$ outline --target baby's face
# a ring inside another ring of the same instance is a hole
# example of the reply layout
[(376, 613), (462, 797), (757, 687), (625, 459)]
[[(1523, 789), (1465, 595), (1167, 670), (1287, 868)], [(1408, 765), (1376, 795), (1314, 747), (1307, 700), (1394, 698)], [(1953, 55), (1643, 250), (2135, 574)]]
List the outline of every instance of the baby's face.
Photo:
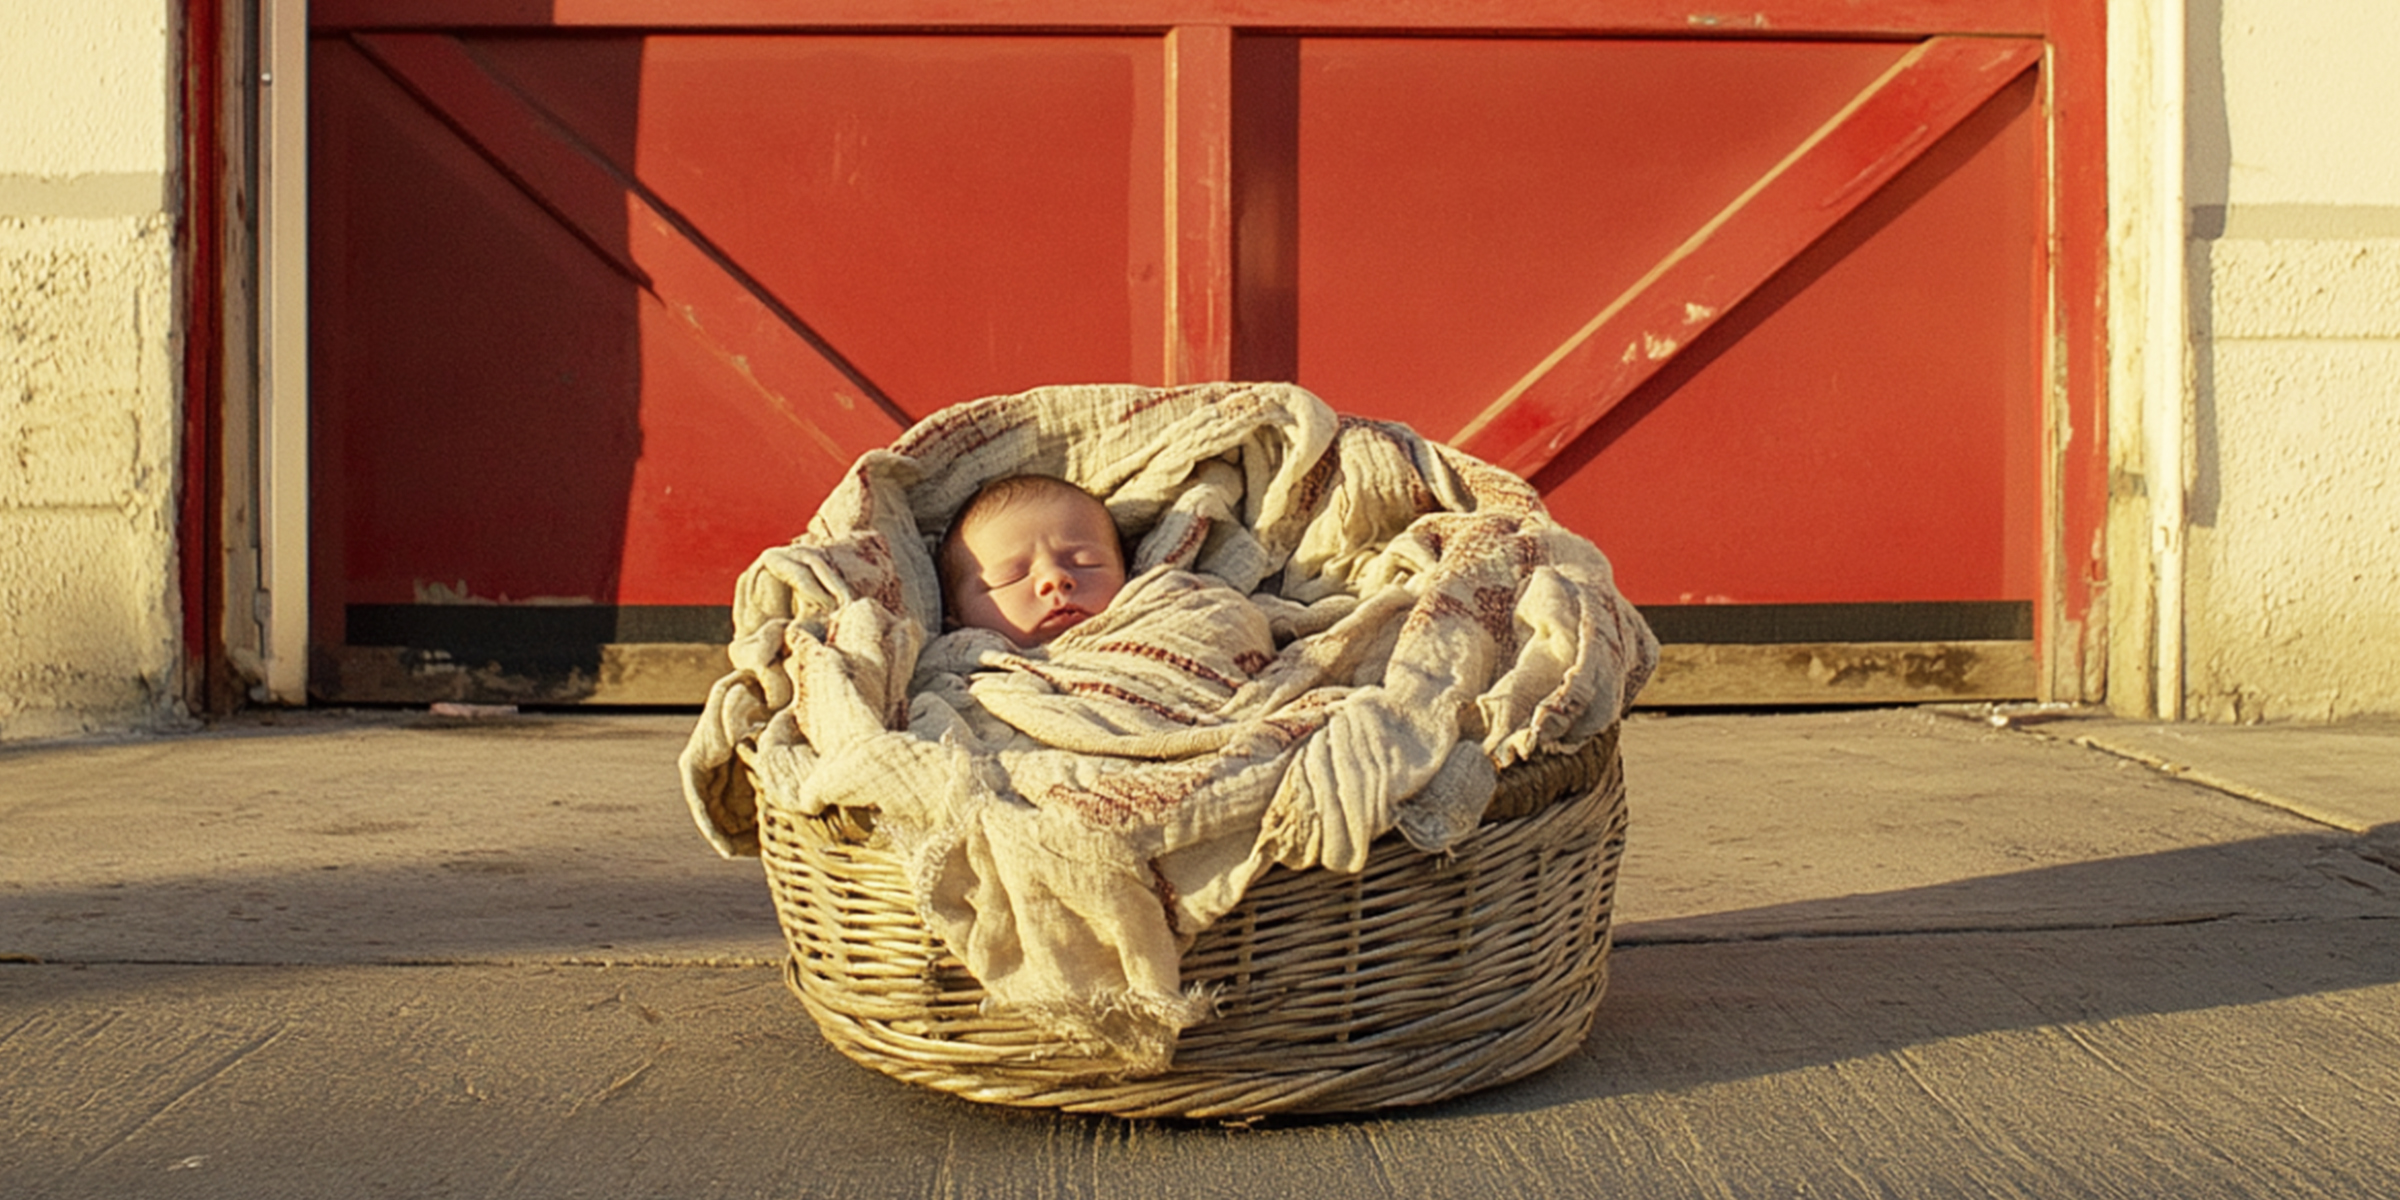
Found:
[(1115, 529), (1103, 506), (1066, 496), (1029, 498), (984, 516), (959, 536), (970, 566), (951, 600), (959, 623), (998, 631), (1023, 648), (1042, 644), (1105, 608), (1126, 582)]

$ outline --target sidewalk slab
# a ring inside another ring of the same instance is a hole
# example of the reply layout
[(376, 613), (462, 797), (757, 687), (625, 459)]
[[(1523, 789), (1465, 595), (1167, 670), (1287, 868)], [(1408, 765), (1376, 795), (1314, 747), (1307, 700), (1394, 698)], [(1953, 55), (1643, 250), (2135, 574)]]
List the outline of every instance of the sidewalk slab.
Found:
[(1522, 1083), (1426, 1109), (1350, 1119), (1268, 1120), (1249, 1128), (1107, 1120), (975, 1105), (880, 1077), (830, 1050), (779, 980), (779, 944), (756, 863), (716, 860), (686, 817), (671, 767), (689, 718), (560, 714), (467, 723), (399, 713), (305, 713), (178, 738), (0, 751), (0, 1048), (0, 1194), (52, 1197), (577, 1196), (1854, 1196), (2381, 1196), (2389, 1193), (2400, 1048), (2400, 877), (2366, 838), (2070, 741), (1912, 710), (1637, 717), (1624, 737), (1633, 819), (1612, 988), (1584, 1050)]
[(1620, 895), (1620, 942), (1732, 940), (1816, 934), (2098, 927), (2242, 918), (2262, 920), (2383, 913), (2400, 895), (2400, 880), (2364, 840), (2284, 811), (2072, 743), (1919, 710), (1862, 710), (1764, 715), (1634, 717), (1623, 736), (1632, 826)]
[(779, 962), (782, 951), (759, 863), (721, 861), (700, 840), (684, 807), (673, 763), (692, 725), (684, 715), (547, 714), (464, 721), (415, 712), (268, 713), (195, 737), (0, 751), (0, 953), (52, 961), (160, 961), (201, 963), (484, 962)]
[(1828, 939), (1627, 948), (1592, 1040), (1579, 1055), (1516, 1086), (1421, 1110), (1353, 1119), (1266, 1121), (1253, 1128), (1120, 1121), (974, 1105), (886, 1079), (842, 1060), (818, 1038), (768, 968), (506, 967), (1, 967), (0, 1192), (26, 1197), (275, 1200), (370, 1194), (499, 1197), (1328, 1197), (1813, 1196), (2388, 1197), (2400, 1054), (2400, 990), (2389, 969), (2391, 934), (2351, 921), (2323, 936), (2270, 926)]
[(2103, 749), (2199, 783), (2283, 809), (2333, 827), (2360, 833), (2400, 825), (2400, 720), (2383, 718), (2314, 725), (2283, 723), (2244, 726), (2149, 722), (2080, 715), (2029, 726), (2033, 732)]
[[(483, 721), (376, 712), (272, 715), (196, 737), (0, 751), (0, 954), (49, 961), (227, 963), (778, 963), (783, 953), (758, 862), (719, 860), (692, 829), (672, 767), (691, 720), (679, 715), (532, 714)], [(2079, 746), (1909, 709), (1775, 715), (1634, 716), (1624, 738), (1633, 825), (1617, 912), (1621, 940), (1730, 940), (1807, 933), (2051, 927), (2250, 916), (2353, 915), (2375, 905), (2392, 872), (2361, 857), (2356, 839), (2288, 813)]]

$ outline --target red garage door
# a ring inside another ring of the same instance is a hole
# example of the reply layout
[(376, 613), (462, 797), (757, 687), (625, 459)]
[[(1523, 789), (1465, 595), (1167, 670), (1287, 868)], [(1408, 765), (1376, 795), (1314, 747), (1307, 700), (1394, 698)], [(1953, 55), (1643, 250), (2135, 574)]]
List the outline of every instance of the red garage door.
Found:
[(1812, 3), (1727, 23), (1661, 11), (1593, 29), (1581, 8), (1441, 6), (1402, 29), (1360, 5), (1246, 5), (1238, 27), (1206, 3), (1092, 15), (1061, 2), (954, 29), (935, 3), (791, 18), (788, 5), (318, 0), (312, 58), (313, 689), (329, 700), (696, 701), (719, 670), (732, 579), (760, 548), (789, 539), (853, 457), (948, 403), (1052, 382), (1293, 378), (1343, 410), (1401, 419), (1533, 477), (1565, 520), (1602, 544), (1670, 647), (1653, 701), (1695, 703), (2072, 695), (2096, 552), (2096, 221), (2068, 163), (2098, 155), (2071, 102), (2098, 37), (2033, 3)]

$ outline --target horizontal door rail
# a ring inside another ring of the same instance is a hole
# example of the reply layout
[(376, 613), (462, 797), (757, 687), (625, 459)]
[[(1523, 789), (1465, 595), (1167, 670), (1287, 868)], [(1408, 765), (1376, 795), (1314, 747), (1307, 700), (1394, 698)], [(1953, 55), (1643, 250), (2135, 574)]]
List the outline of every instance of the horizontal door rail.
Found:
[(847, 28), (1017, 30), (1160, 30), (1187, 25), (1215, 25), (1278, 31), (1401, 32), (1455, 31), (1673, 36), (1788, 36), (1921, 37), (1931, 33), (2037, 36), (2047, 28), (2050, 4), (2043, 0), (1750, 0), (1733, 5), (1654, 0), (1416, 0), (1405, 6), (1353, 0), (759, 0), (314, 0), (310, 23), (321, 30), (500, 27), (636, 27), (650, 30), (736, 28), (755, 31)]

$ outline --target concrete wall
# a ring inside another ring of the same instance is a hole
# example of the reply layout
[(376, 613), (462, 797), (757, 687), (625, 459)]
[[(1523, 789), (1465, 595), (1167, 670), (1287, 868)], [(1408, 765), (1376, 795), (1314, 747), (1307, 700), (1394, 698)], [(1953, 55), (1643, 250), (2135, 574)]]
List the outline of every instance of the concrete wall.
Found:
[(2192, 0), (2190, 15), (2187, 185), (2192, 206), (2194, 361), (2186, 596), (2185, 703), (2189, 717), (2215, 721), (2336, 718), (2363, 713), (2400, 713), (2400, 125), (2400, 5), (2387, 0)]
[(179, 710), (180, 613), (174, 538), (179, 421), (173, 225), (168, 215), (176, 114), (169, 0), (12, 0), (0, 5), (0, 741), (149, 726), (173, 719)]

